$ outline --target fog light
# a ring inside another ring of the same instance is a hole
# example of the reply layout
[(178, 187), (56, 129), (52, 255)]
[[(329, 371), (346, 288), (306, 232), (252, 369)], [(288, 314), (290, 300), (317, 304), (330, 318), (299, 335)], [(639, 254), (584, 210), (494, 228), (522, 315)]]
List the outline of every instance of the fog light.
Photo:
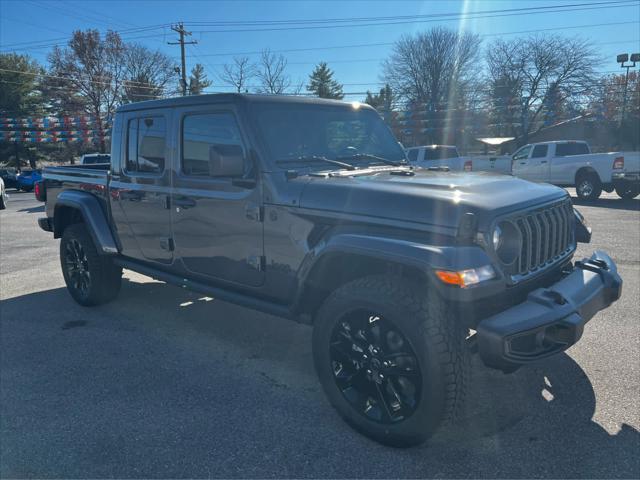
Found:
[(496, 277), (495, 271), (491, 265), (487, 265), (478, 268), (459, 271), (452, 271), (436, 270), (436, 274), (441, 281), (446, 284), (460, 286), (458, 287), (465, 288)]

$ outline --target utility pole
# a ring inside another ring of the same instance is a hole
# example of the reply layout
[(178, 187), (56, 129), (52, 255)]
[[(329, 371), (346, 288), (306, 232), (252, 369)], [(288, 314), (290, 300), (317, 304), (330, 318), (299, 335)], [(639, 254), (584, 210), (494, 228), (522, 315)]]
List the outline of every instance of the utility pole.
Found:
[[(640, 62), (640, 53), (635, 53), (630, 56), (627, 54), (619, 54), (616, 59), (618, 63), (620, 63), (621, 67), (626, 69), (626, 71), (623, 94), (622, 111), (619, 124), (618, 135), (620, 146), (622, 143), (623, 131), (623, 127), (625, 120), (627, 96), (628, 83), (629, 77), (629, 72), (630, 68), (634, 68), (636, 66), (636, 62)], [(632, 63), (627, 65), (629, 58)]]
[(185, 51), (185, 44), (197, 44), (197, 40), (186, 42), (184, 41), (185, 36), (191, 36), (192, 33), (185, 30), (184, 28), (183, 21), (171, 26), (171, 29), (179, 34), (179, 42), (168, 42), (169, 45), (180, 45), (181, 49), (181, 77), (182, 95), (185, 96), (187, 95), (186, 66)]

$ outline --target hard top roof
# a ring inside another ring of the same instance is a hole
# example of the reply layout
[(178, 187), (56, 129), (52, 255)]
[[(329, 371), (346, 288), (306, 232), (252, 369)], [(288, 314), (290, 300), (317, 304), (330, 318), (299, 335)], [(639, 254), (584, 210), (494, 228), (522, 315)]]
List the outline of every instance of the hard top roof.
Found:
[(351, 106), (355, 103), (359, 103), (362, 107), (371, 108), (369, 105), (358, 102), (348, 102), (337, 100), (322, 99), (315, 97), (310, 97), (279, 95), (247, 94), (235, 93), (221, 93), (215, 94), (185, 96), (131, 103), (120, 106), (116, 111), (124, 112), (160, 108), (166, 108), (184, 106), (193, 106), (220, 103), (268, 103), (291, 104), (311, 104), (320, 105)]

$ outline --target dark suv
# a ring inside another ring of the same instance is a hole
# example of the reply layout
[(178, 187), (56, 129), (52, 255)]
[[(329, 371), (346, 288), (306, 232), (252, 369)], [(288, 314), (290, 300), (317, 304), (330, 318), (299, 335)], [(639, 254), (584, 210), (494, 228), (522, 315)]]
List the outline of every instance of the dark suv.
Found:
[(619, 298), (622, 284), (613, 261), (602, 251), (573, 264), (576, 241), (590, 241), (590, 232), (563, 189), (509, 177), (412, 169), (403, 151), (378, 113), (367, 105), (295, 97), (222, 94), (133, 103), (119, 108), (113, 128), (110, 165), (56, 167), (45, 170), (46, 213), (39, 225), (59, 238), (62, 270), (71, 296), (82, 305), (97, 305), (117, 297), (123, 267), (221, 299), (314, 325), (313, 352), (317, 372), (328, 398), (345, 420), (364, 434), (386, 444), (409, 445), (424, 441), (443, 421), (454, 417), (464, 396), (469, 355), (477, 351), (487, 366), (509, 371), (525, 363), (561, 352), (577, 341), (587, 320)]

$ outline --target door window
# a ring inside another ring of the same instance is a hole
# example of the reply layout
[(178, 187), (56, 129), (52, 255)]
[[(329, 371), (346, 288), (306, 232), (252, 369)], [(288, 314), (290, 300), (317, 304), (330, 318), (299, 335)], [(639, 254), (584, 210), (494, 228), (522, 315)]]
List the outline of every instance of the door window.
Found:
[(226, 112), (219, 113), (195, 114), (184, 117), (182, 128), (182, 150), (181, 167), (184, 174), (192, 176), (210, 177), (210, 152), (212, 148), (225, 152), (230, 155), (244, 155), (244, 149), (239, 128), (233, 114)]
[(520, 160), (527, 159), (532, 147), (533, 146), (529, 145), (522, 148), (516, 152), (513, 156), (513, 160)]
[(418, 156), (419, 150), (417, 149), (412, 149), (407, 152), (407, 155), (410, 162), (417, 162), (418, 160)]
[(545, 158), (547, 155), (548, 149), (548, 145), (536, 145), (533, 150), (531, 157), (532, 158)]
[(164, 117), (142, 117), (129, 120), (127, 135), (127, 145), (126, 166), (127, 172), (154, 173), (160, 173), (164, 172), (165, 160), (166, 126)]

